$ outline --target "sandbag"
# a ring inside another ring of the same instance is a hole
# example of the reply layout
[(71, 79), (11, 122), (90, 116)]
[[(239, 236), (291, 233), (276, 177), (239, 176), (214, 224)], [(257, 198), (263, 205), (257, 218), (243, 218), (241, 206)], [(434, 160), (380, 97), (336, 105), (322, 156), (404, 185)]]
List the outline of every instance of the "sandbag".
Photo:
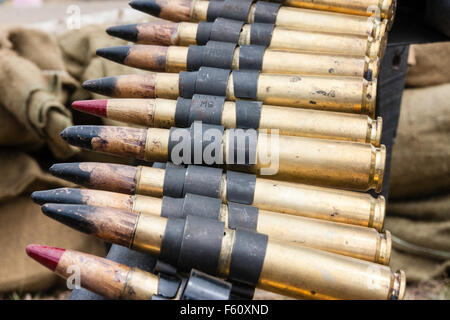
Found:
[[(125, 66), (96, 56), (96, 50), (99, 48), (126, 45), (126, 41), (116, 38), (110, 36), (105, 32), (106, 26), (96, 25), (91, 25), (78, 30), (74, 30), (66, 32), (58, 38), (58, 43), (61, 49), (66, 67), (69, 73), (81, 83), (87, 80), (124, 74), (147, 73), (147, 72)], [(72, 95), (71, 100), (96, 99), (104, 98), (104, 96), (87, 92), (87, 91), (80, 89)]]
[(443, 85), (426, 88), (404, 90), (399, 124), (396, 141), (393, 149), (391, 171), (390, 199), (403, 199), (421, 197), (449, 192), (450, 188), (450, 84)]
[(414, 55), (414, 64), (409, 66), (407, 75), (406, 84), (407, 87), (423, 87), (439, 85), (450, 82), (450, 42), (443, 42), (441, 43), (437, 43), (417, 45), (413, 45), (410, 52)]
[(406, 271), (408, 283), (444, 278), (449, 276), (450, 270), (450, 90), (450, 84), (443, 84), (438, 86), (404, 90), (401, 113), (396, 143), (394, 147), (392, 157), (390, 199), (388, 204), (385, 227), (392, 232), (393, 248), (391, 266), (393, 270), (402, 269)]
[[(53, 94), (48, 81), (37, 66), (30, 61), (23, 58), (8, 49), (0, 50), (0, 93), (0, 105), (9, 116), (0, 119), (0, 141), (6, 141), (8, 146), (16, 145), (15, 140), (18, 139), (18, 145), (25, 147), (21, 135), (16, 134), (19, 129), (26, 129), (21, 133), (26, 136), (27, 146), (30, 150), (35, 150), (47, 144), (57, 158), (65, 159), (78, 152), (78, 148), (71, 147), (60, 138), (59, 133), (68, 126), (72, 125), (71, 113), (65, 106), (61, 104), (57, 96)], [(9, 128), (13, 123), (20, 124), (16, 129)], [(12, 116), (16, 121), (7, 123)]]
[(2, 253), (0, 257), (0, 293), (15, 291), (20, 292), (27, 292), (45, 290), (53, 286), (57, 280), (56, 275), (26, 255), (25, 249), (27, 245), (34, 243), (78, 250), (102, 256), (106, 255), (103, 242), (71, 229), (43, 215), (39, 206), (33, 203), (29, 196), (23, 196), (0, 204), (0, 243), (2, 243)]

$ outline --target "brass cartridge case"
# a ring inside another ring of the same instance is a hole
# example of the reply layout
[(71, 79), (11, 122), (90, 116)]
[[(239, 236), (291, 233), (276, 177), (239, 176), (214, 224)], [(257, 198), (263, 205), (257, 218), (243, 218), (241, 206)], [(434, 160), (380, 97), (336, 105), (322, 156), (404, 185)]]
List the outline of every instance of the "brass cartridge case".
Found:
[[(377, 120), (372, 120), (369, 116), (352, 114), (295, 108), (283, 108), (272, 106), (264, 105), (261, 111), (260, 129), (279, 129), (279, 134), (284, 135), (326, 139), (366, 143), (370, 143), (376, 146), (380, 146), (382, 127), (382, 118), (378, 117)], [(227, 120), (224, 116), (223, 122)], [(227, 105), (233, 102), (226, 102)]]
[[(381, 25), (375, 17), (371, 17), (338, 13), (327, 11), (305, 9), (297, 7), (281, 6), (278, 11), (275, 22), (275, 26), (291, 29), (295, 29), (307, 31), (336, 33), (358, 35), (371, 36), (375, 38), (382, 38), (386, 32), (386, 25)], [(191, 7), (191, 21), (206, 21), (209, 1), (204, 1), (196, 0)], [(256, 5), (251, 5), (247, 23), (255, 23), (255, 15)]]
[[(368, 299), (372, 300), (403, 299), (406, 285), (406, 278), (403, 270), (393, 273), (389, 267), (375, 264), (366, 261), (329, 253), (308, 248), (289, 245), (277, 240), (270, 240), (267, 246), (265, 258), (258, 285), (259, 288), (299, 298), (326, 299), (333, 299), (337, 296), (341, 299)], [(281, 262), (283, 267), (279, 268)]]
[[(268, 49), (264, 53), (261, 70), (263, 73), (286, 74), (323, 75), (343, 76), (364, 77), (369, 71), (373, 78), (377, 78), (379, 69), (379, 59), (372, 60), (367, 57), (360, 57), (332, 54), (325, 54), (305, 52), (296, 52), (273, 50)], [(187, 63), (188, 47), (171, 46), (167, 48), (166, 61), (166, 71), (176, 73), (187, 70)], [(234, 51), (232, 69), (239, 70), (239, 59), (240, 49), (239, 47)]]
[[(375, 39), (371, 37), (334, 34), (304, 31), (281, 28), (274, 28), (270, 44), (269, 49), (279, 50), (298, 51), (303, 52), (305, 51), (347, 55), (363, 57), (366, 56), (372, 59), (382, 58), (385, 50), (382, 46), (384, 43), (379, 39)], [(241, 32), (239, 40), (240, 45), (251, 45), (251, 25), (244, 25)]]
[[(262, 105), (259, 129), (278, 129), (280, 135), (298, 136), (365, 143), (370, 143), (378, 147), (380, 144), (382, 128), (382, 120), (379, 116), (375, 121), (366, 115), (349, 114), (337, 112), (324, 112), (324, 111), (266, 105)], [(114, 120), (146, 126), (167, 129), (176, 125), (175, 120), (177, 101), (164, 99), (113, 99), (108, 101), (107, 117)], [(236, 103), (227, 101), (223, 108), (221, 123), (225, 128), (236, 128)]]
[[(317, 32), (345, 34), (350, 34), (362, 36), (370, 36), (376, 39), (380, 39), (386, 36), (386, 24), (381, 23), (374, 17), (368, 17), (329, 12), (282, 6), (278, 12), (275, 25), (283, 28)], [(253, 5), (251, 15), (252, 20), (248, 23), (253, 23), (254, 11), (255, 7)]]
[[(367, 81), (361, 78), (345, 77), (335, 77), (331, 76), (327, 77), (294, 75), (290, 76), (271, 74), (260, 74), (257, 85), (257, 100), (261, 101), (266, 104), (294, 107), (310, 108), (311, 109), (351, 113), (366, 114), (373, 118), (375, 110), (376, 92), (377, 85), (375, 81)], [(227, 91), (226, 95), (228, 100), (236, 100), (234, 94), (233, 75), (231, 74), (228, 83)]]
[[(381, 196), (375, 198), (368, 194), (341, 190), (318, 187), (308, 185), (265, 179), (261, 178), (257, 178), (255, 186), (255, 192), (253, 201), (253, 205), (261, 209), (269, 210), (307, 217), (373, 228), (379, 231), (383, 228), (385, 213), (385, 199)], [(222, 198), (225, 203), (226, 199), (226, 179), (223, 184), (222, 193)]]
[(338, 0), (286, 0), (282, 3), (288, 6), (321, 10), (344, 13), (356, 15), (371, 16), (378, 16), (383, 19), (393, 20), (395, 15), (395, 11), (397, 4), (397, 0), (360, 0), (356, 1)]
[(371, 228), (359, 227), (338, 223), (314, 219), (284, 215), (274, 212), (260, 210), (258, 218), (257, 232), (269, 235), (269, 237), (303, 246), (335, 253), (381, 264), (388, 265), (390, 260), (392, 242), (390, 233), (380, 234), (376, 230)]
[[(389, 267), (357, 259), (315, 249), (290, 244), (283, 241), (273, 239), (269, 237), (257, 286), (259, 288), (297, 298), (334, 299), (378, 299), (382, 300), (391, 299), (403, 299), (406, 280), (403, 272), (392, 273)], [(229, 278), (231, 261), (237, 230), (225, 229), (218, 261), (217, 274), (225, 278)], [(164, 236), (167, 219), (148, 215), (146, 225), (160, 225), (164, 227), (155, 230), (148, 244), (137, 247), (132, 243), (130, 247), (154, 254), (159, 255), (160, 250), (146, 250), (158, 245)], [(137, 226), (136, 233), (142, 232), (145, 228)]]
[[(376, 148), (369, 144), (297, 137), (268, 134), (260, 132), (256, 142), (256, 164), (241, 169), (263, 174), (270, 168), (277, 167), (275, 177), (279, 179), (323, 186), (362, 191), (373, 189), (379, 192), (381, 191), (385, 167), (386, 149), (383, 144), (380, 148)], [(147, 130), (144, 160), (152, 162), (159, 161), (166, 161), (172, 158), (169, 151), (170, 130), (151, 128)], [(224, 165), (240, 168), (239, 164), (233, 163), (234, 151), (230, 136), (233, 131), (225, 130), (222, 142)]]
[[(369, 71), (372, 72), (373, 79), (377, 78), (379, 69), (379, 59), (372, 60), (367, 57), (359, 57), (339, 55), (323, 54), (316, 54), (305, 52), (294, 52), (284, 51), (266, 50), (263, 58), (262, 69), (262, 73), (287, 74), (322, 75), (343, 76), (364, 77)], [(235, 51), (235, 57), (239, 52), (239, 48)], [(239, 69), (239, 67), (234, 69)]]
[[(366, 56), (373, 60), (383, 57), (385, 49), (386, 42), (384, 37), (377, 39), (372, 37), (351, 35), (294, 30), (285, 28), (275, 27), (273, 31), (271, 40), (268, 48), (274, 50), (285, 50), (297, 52), (315, 52), (333, 54), (339, 54), (362, 57)], [(177, 29), (176, 36), (171, 42), (172, 45), (189, 46), (187, 45), (197, 44), (196, 37), (198, 24), (187, 22), (180, 22)], [(243, 26), (238, 43), (240, 45), (251, 45), (251, 25), (247, 24)]]
[[(344, 224), (284, 214), (277, 212), (263, 210), (259, 210), (256, 231), (260, 233), (266, 234), (274, 238), (299, 245), (318, 249), (386, 265), (389, 264), (391, 249), (391, 237), (389, 231), (382, 235), (372, 228), (360, 227)], [(137, 195), (134, 195), (132, 211), (137, 214), (157, 216), (161, 216), (162, 208), (162, 199)], [(222, 205), (220, 216), (220, 221), (224, 222), (228, 229), (229, 214), (228, 205)]]
[(159, 280), (157, 276), (148, 272), (135, 268), (131, 268), (128, 277), (126, 285), (123, 291), (121, 299), (146, 300), (152, 300), (153, 296), (158, 294), (158, 290)]
[(163, 237), (166, 227), (166, 219), (155, 219), (155, 216), (151, 215), (143, 214), (139, 214), (138, 219), (135, 225), (135, 229), (133, 235), (132, 244), (131, 248), (149, 253), (157, 256), (160, 254)]
[[(251, 166), (251, 170), (259, 175), (264, 173), (267, 168), (277, 166), (276, 178), (279, 179), (317, 185), (364, 191), (374, 188), (377, 192), (381, 191), (385, 166), (386, 149), (383, 144), (380, 149), (368, 144), (354, 143), (328, 140), (286, 136), (277, 136), (261, 133), (258, 135), (256, 164)], [(225, 131), (224, 140), (225, 149), (224, 159), (231, 159), (228, 148), (230, 144), (229, 131)], [(270, 150), (275, 144), (279, 149), (275, 151)]]
[[(255, 184), (255, 190), (252, 205), (261, 209), (312, 218), (372, 228), (381, 231), (383, 227), (385, 214), (385, 199), (381, 196), (375, 198), (368, 194), (307, 185), (303, 184), (266, 179), (258, 177)], [(163, 197), (165, 170), (161, 169), (141, 166), (137, 171), (137, 183), (135, 193), (155, 197)], [(220, 191), (222, 202), (227, 204), (227, 179), (225, 173), (221, 182)]]

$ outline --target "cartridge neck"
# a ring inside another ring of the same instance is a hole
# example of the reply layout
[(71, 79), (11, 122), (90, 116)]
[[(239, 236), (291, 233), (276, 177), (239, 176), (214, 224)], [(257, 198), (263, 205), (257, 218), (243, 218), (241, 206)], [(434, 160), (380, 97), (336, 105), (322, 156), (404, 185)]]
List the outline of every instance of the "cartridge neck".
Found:
[(164, 162), (168, 160), (169, 154), (169, 145), (170, 131), (166, 129), (151, 128), (147, 130), (145, 149), (145, 153), (144, 160), (151, 162)]
[(163, 197), (163, 191), (165, 175), (165, 169), (155, 168), (144, 166), (139, 166), (136, 175), (136, 188), (135, 193), (138, 194), (157, 197)]
[(166, 218), (154, 216), (146, 214), (139, 214), (135, 227), (134, 234), (130, 247), (139, 251), (145, 252), (155, 256), (159, 256), (161, 252), (162, 241), (165, 233), (167, 222)]
[(172, 41), (172, 44), (176, 45), (185, 46), (192, 45), (196, 44), (196, 43), (198, 24), (194, 23), (186, 22), (180, 22), (178, 25), (177, 32), (177, 36), (175, 41)]
[(126, 283), (121, 294), (121, 299), (130, 300), (151, 300), (153, 296), (158, 294), (158, 290), (159, 280), (157, 276), (153, 274), (144, 271), (136, 268), (131, 268), (128, 274)]
[(207, 21), (207, 14), (209, 6), (209, 1), (195, 0), (192, 1), (191, 9), (190, 18), (191, 16), (191, 21), (196, 21), (194, 22), (203, 21)]
[(132, 211), (137, 214), (143, 214), (155, 216), (159, 217), (161, 216), (162, 204), (162, 199), (160, 198), (149, 197), (140, 195), (137, 195), (133, 196), (133, 204)]

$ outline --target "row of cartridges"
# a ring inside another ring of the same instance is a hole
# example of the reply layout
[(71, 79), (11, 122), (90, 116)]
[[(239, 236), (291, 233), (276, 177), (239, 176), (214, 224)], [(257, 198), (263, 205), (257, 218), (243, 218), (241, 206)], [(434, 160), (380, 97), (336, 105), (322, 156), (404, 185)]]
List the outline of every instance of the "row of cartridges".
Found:
[(267, 1), (245, 0), (132, 0), (130, 6), (158, 18), (146, 23), (110, 27), (107, 31), (109, 35), (129, 41), (131, 45), (98, 49), (98, 56), (142, 70), (136, 73), (86, 81), (82, 87), (110, 99), (77, 101), (71, 105), (75, 110), (130, 124), (126, 126), (72, 126), (60, 134), (70, 145), (141, 161), (138, 166), (90, 162), (54, 164), (50, 169), (51, 174), (86, 188), (65, 188), (32, 193), (33, 200), (41, 205), (45, 215), (73, 228), (111, 243), (150, 254), (158, 260), (152, 273), (76, 251), (38, 245), (27, 246), (27, 254), (65, 278), (69, 277), (68, 267), (75, 264), (81, 269), (81, 286), (110, 299), (252, 299), (256, 288), (300, 299), (404, 299), (406, 281), (404, 271), (393, 272), (389, 266), (392, 245), (389, 231), (384, 230), (385, 198), (380, 195), (386, 163), (386, 147), (381, 144), (382, 118), (376, 116), (377, 77), (396, 9), (395, 0), (289, 0)]

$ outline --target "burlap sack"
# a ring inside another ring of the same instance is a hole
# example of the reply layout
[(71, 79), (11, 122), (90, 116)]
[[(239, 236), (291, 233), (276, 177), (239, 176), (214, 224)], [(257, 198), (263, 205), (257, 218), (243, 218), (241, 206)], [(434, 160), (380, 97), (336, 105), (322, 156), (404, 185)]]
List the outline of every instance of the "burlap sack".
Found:
[[(144, 71), (124, 66), (120, 64), (96, 56), (96, 50), (100, 48), (115, 46), (126, 45), (126, 41), (109, 36), (105, 31), (108, 26), (91, 25), (78, 30), (69, 31), (59, 37), (58, 40), (68, 72), (81, 83), (87, 80), (111, 76), (126, 74), (145, 73)], [(105, 98), (104, 96), (90, 93), (81, 89), (75, 92), (70, 100), (97, 99)]]
[(72, 125), (71, 114), (62, 102), (66, 103), (68, 95), (75, 90), (78, 84), (65, 70), (60, 52), (56, 43), (50, 36), (38, 31), (16, 28), (17, 29), (0, 30), (0, 71), (0, 116), (0, 141), (2, 146), (17, 146), (25, 150), (36, 150), (46, 144), (56, 157), (64, 159), (73, 155), (79, 150), (68, 145), (60, 138), (59, 134), (65, 127)]
[(441, 43), (436, 43), (421, 45), (413, 45), (409, 54), (413, 54), (415, 63), (409, 66), (406, 81), (406, 86), (413, 87), (424, 87), (437, 85), (450, 82), (450, 42), (445, 42)]
[(13, 151), (0, 151), (0, 207), (0, 242), (2, 246), (0, 257), (0, 292), (45, 290), (52, 286), (57, 278), (54, 274), (26, 256), (25, 247), (31, 243), (50, 245), (66, 248), (71, 248), (104, 256), (104, 246), (102, 242), (72, 230), (46, 217), (42, 214), (39, 206), (33, 203), (29, 196), (32, 191), (60, 187), (69, 185), (68, 183), (42, 171), (37, 162), (32, 158), (24, 153)]
[(438, 86), (426, 88), (404, 90), (400, 120), (392, 158), (390, 195), (390, 199), (398, 199), (413, 198), (448, 192), (450, 188), (450, 83)]
[(393, 150), (391, 176), (391, 192), (385, 228), (392, 232), (394, 248), (391, 261), (391, 265), (394, 270), (401, 269), (406, 271), (409, 283), (436, 278), (448, 277), (450, 272), (450, 83), (438, 86), (416, 89), (409, 89), (404, 92), (399, 126), (396, 143)]

